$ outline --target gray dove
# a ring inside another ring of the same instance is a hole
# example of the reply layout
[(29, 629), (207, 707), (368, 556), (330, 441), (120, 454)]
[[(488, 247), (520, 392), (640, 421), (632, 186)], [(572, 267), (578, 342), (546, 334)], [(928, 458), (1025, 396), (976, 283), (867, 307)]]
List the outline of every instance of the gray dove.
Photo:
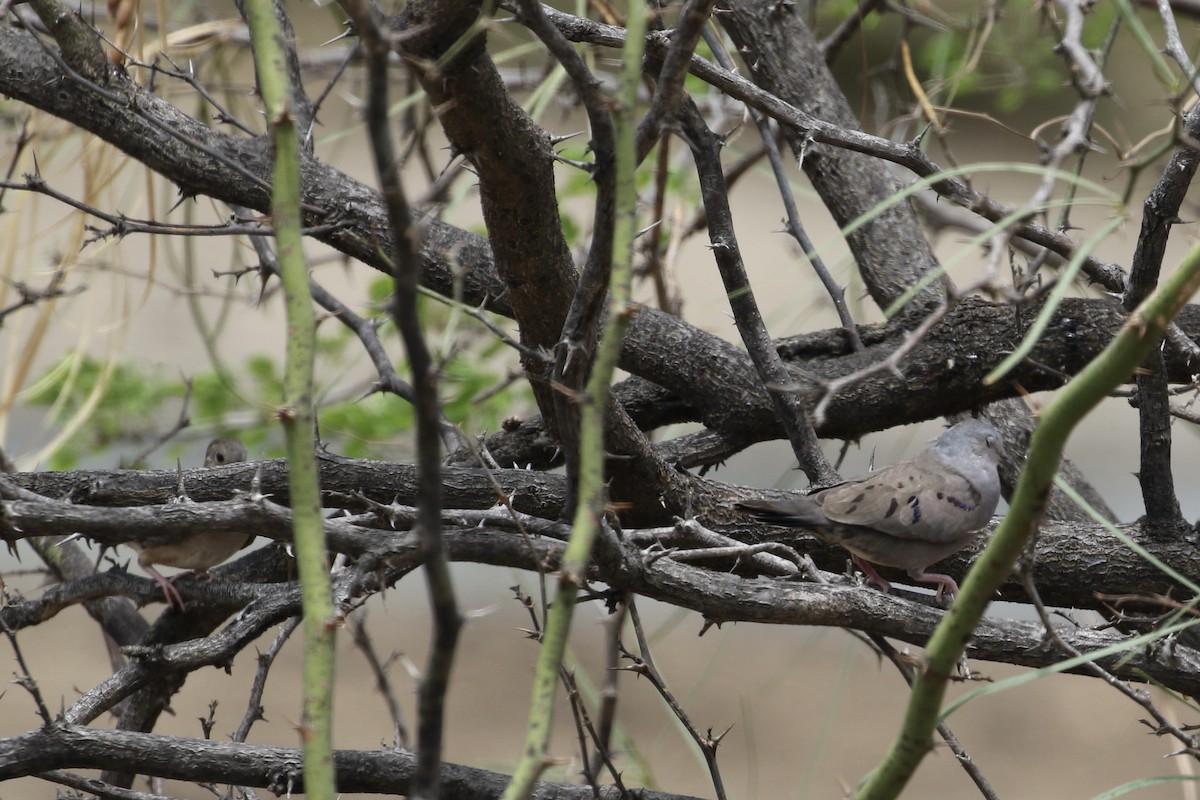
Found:
[[(205, 532), (191, 533), (180, 539), (159, 542), (154, 539), (126, 543), (138, 553), (138, 565), (158, 583), (168, 604), (184, 610), (184, 601), (172, 582), (155, 569), (155, 564), (195, 570), (197, 575), (204, 576), (209, 568), (219, 564), (252, 542), (256, 534), (241, 532)], [(247, 450), (241, 441), (231, 438), (220, 438), (212, 441), (207, 448), (204, 466), (209, 468), (247, 460)]]
[(998, 429), (981, 420), (966, 420), (944, 431), (932, 446), (907, 461), (878, 470), (864, 478), (850, 480), (809, 495), (781, 501), (761, 500), (739, 502), (736, 506), (773, 525), (807, 528), (826, 540), (844, 546), (867, 577), (867, 582), (890, 592), (890, 584), (878, 574), (871, 563), (905, 569), (914, 580), (937, 585), (937, 599), (947, 590), (957, 595), (959, 586), (949, 575), (925, 571), (928, 566), (960, 550), (991, 520), (1000, 496), (998, 466), (1003, 446)]

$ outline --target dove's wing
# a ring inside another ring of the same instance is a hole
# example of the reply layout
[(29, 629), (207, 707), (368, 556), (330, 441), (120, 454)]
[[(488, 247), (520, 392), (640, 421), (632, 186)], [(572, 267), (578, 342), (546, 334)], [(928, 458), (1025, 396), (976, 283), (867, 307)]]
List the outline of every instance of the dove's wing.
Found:
[(995, 503), (988, 509), (982, 489), (960, 473), (948, 468), (927, 451), (909, 461), (882, 469), (860, 482), (848, 483), (821, 492), (816, 497), (825, 515), (833, 522), (869, 528), (898, 538), (934, 542), (947, 542), (962, 538), (984, 526), (991, 517)]

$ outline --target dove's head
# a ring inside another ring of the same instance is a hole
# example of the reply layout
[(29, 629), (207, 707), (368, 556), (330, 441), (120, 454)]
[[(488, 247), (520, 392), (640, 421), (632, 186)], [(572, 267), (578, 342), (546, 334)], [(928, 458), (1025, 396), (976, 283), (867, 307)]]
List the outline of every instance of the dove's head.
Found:
[(943, 459), (953, 463), (964, 459), (973, 460), (982, 460), (993, 465), (998, 464), (1004, 452), (1003, 442), (999, 431), (991, 424), (982, 420), (968, 419), (955, 425), (943, 432), (936, 441), (933, 448)]
[(233, 438), (219, 438), (211, 441), (207, 448), (204, 465), (207, 468), (224, 465), (230, 463), (247, 461), (248, 456), (247, 449), (240, 440)]

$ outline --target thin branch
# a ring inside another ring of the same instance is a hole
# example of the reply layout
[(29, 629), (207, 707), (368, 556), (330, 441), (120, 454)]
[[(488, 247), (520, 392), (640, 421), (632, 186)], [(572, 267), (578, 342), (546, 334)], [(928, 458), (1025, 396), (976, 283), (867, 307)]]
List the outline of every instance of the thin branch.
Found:
[[(681, 129), (693, 153), (708, 219), (709, 234), (714, 256), (739, 332), (764, 386), (769, 388), (789, 385), (793, 379), (767, 331), (748, 279), (733, 224), (732, 214), (720, 164), (720, 142), (704, 123), (690, 98), (681, 111)], [(780, 422), (787, 434), (800, 467), (813, 484), (825, 485), (838, 481), (836, 472), (824, 457), (804, 403), (797, 393), (771, 390), (770, 395)]]
[(17, 640), (16, 633), (0, 618), (0, 626), (9, 642), (20, 671), (15, 678), (14, 681), (28, 692), (34, 701), (37, 712), (44, 725), (48, 726), (52, 724), (54, 719), (45, 703), (37, 683), (29, 669), (22, 650)]
[[(1086, 673), (1096, 677), (1138, 705), (1154, 719), (1155, 725), (1151, 726), (1156, 735), (1169, 735), (1181, 743), (1185, 750), (1195, 757), (1200, 756), (1200, 740), (1185, 732), (1167, 718), (1154, 704), (1148, 691), (1141, 689), (1135, 689), (1095, 662), (1087, 661), (1083, 665)], [(1071, 658), (1079, 657), (1081, 653), (1062, 638), (1053, 624), (1049, 611), (1042, 601), (1028, 568), (1023, 567), (1016, 572), (1031, 600), (1045, 631), (1045, 638), (1063, 654)], [(1174, 621), (1176, 615), (1172, 615), (1167, 620)]]
[[(842, 390), (859, 382), (871, 375), (884, 371), (890, 371), (899, 374), (899, 364), (922, 340), (934, 326), (952, 311), (956, 299), (951, 297), (948, 302), (940, 306), (927, 316), (919, 325), (906, 335), (903, 342), (888, 354), (887, 358), (877, 361), (850, 374), (825, 382), (821, 388), (821, 396), (812, 414), (815, 425), (821, 426), (830, 404)], [(796, 391), (806, 391), (808, 387), (797, 387)]]
[(837, 57), (842, 47), (854, 33), (861, 29), (863, 21), (872, 13), (879, 9), (885, 9), (888, 5), (887, 0), (858, 0), (858, 4), (852, 13), (845, 18), (832, 33), (821, 42), (821, 51), (827, 63), (832, 63)]
[(102, 780), (73, 774), (64, 770), (49, 770), (36, 775), (41, 779), (53, 783), (69, 787), (85, 794), (106, 800), (162, 800), (161, 794), (134, 791), (120, 787)]
[(265, 653), (259, 653), (255, 675), (248, 698), (246, 711), (238, 727), (232, 735), (231, 740), (235, 742), (245, 742), (254, 723), (264, 719), (262, 701), (268, 676), (277, 656), (301, 622), (300, 617), (293, 617), (284, 622), (271, 645)]
[(711, 729), (704, 733), (694, 724), (655, 666), (640, 618), (635, 600), (631, 598), (629, 604), (630, 619), (638, 642), (639, 652), (636, 656), (626, 650), (623, 654), (633, 663), (627, 669), (648, 678), (675, 716), (683, 726), (704, 757), (716, 797), (723, 800), (727, 797), (716, 756), (717, 749), (722, 739), (728, 733), (729, 728), (714, 737)]
[[(412, 386), (398, 376), (392, 361), (378, 336), (378, 324), (356, 314), (310, 275), (309, 286), (314, 301), (354, 333), (359, 340), (375, 368), (377, 376), (374, 391), (388, 392), (415, 405), (416, 393)], [(279, 278), (280, 273), (279, 264), (265, 236), (254, 235), (249, 238), (259, 258), (259, 268)], [(456, 450), (464, 444), (458, 427), (441, 414), (439, 423), (444, 445), (448, 451)]]
[[(774, 134), (768, 120), (760, 113), (751, 110), (751, 115), (756, 125), (767, 156), (785, 209), (788, 232), (795, 238), (829, 296), (853, 350), (862, 351), (863, 344), (845, 300), (845, 288), (837, 284), (804, 228)], [(732, 71), (734, 66), (715, 36), (706, 31), (705, 38), (723, 68)]]
[[(391, 717), (395, 734), (395, 746), (411, 749), (408, 730), (404, 720), (403, 712), (388, 674), (388, 664), (380, 660), (367, 631), (364, 617), (352, 620), (350, 624), (351, 635), (356, 647), (361, 651), (375, 679), (376, 689), (383, 698)], [(394, 660), (394, 656), (388, 660), (389, 664)]]
[(1067, 14), (1066, 32), (1055, 51), (1065, 54), (1074, 68), (1073, 73), (1078, 90), (1086, 101), (1092, 101), (1108, 91), (1108, 82), (1103, 73), (1081, 41), (1084, 28), (1084, 17), (1092, 9), (1087, 3), (1076, 0), (1067, 0), (1059, 5), (1065, 9)]
[(18, 297), (6, 307), (0, 307), (0, 328), (3, 328), (5, 320), (8, 316), (24, 308), (34, 306), (43, 302), (80, 293), (85, 289), (82, 285), (73, 289), (62, 288), (68, 271), (60, 267), (54, 271), (44, 288), (40, 289), (33, 288), (22, 282), (5, 280), (15, 291)]
[(1186, 81), (1192, 92), (1200, 94), (1200, 77), (1193, 63), (1184, 46), (1174, 17), (1174, 13), (1169, 0), (1155, 0), (1155, 4), (1162, 22), (1165, 36), (1164, 52), (1176, 62), (1184, 74)]
[[(133, 219), (120, 214), (109, 213), (57, 190), (48, 185), (38, 172), (24, 175), (24, 181), (0, 180), (0, 188), (32, 192), (50, 197), (64, 204), (110, 223), (109, 229), (86, 226), (93, 235), (82, 242), (83, 246), (108, 239), (119, 239), (132, 233), (142, 233), (152, 235), (201, 237), (218, 236), (274, 236), (273, 228), (263, 220), (255, 217), (248, 212), (244, 219), (236, 219), (226, 223), (210, 225), (190, 224), (170, 224), (149, 220)], [(345, 220), (301, 229), (304, 236), (326, 234), (349, 227)]]
[(591, 762), (593, 772), (597, 771), (600, 763), (610, 764), (612, 755), (611, 737), (616, 723), (616, 712), (619, 695), (618, 670), (621, 656), (621, 633), (628, 614), (629, 599), (623, 596), (605, 622), (606, 647), (606, 666), (604, 679), (599, 694), (600, 698), (599, 719)]
[(445, 705), (458, 637), (462, 624), (442, 537), (441, 516), (442, 481), (440, 451), (441, 414), (436, 367), (424, 336), (418, 310), (420, 263), (417, 231), (411, 225), (411, 215), (400, 177), (388, 119), (388, 60), (391, 46), (384, 36), (373, 6), (363, 0), (342, 0), (342, 7), (353, 21), (367, 61), (368, 97), (366, 121), (379, 182), (388, 211), (395, 258), (392, 316), (403, 340), (411, 369), (415, 401), (417, 462), (419, 489), (417, 531), (428, 559), (425, 564), (430, 605), (433, 617), (433, 641), (419, 690), (417, 734), (418, 770), (412, 796), (421, 800), (439, 797)]
[(670, 34), (670, 43), (666, 55), (662, 58), (655, 76), (656, 86), (648, 109), (638, 126), (636, 144), (639, 164), (646, 156), (662, 131), (672, 127), (683, 103), (692, 101), (684, 93), (684, 80), (688, 73), (688, 67), (715, 5), (715, 0), (687, 0), (680, 12), (677, 22)]
[[(1179, 223), (1182, 205), (1200, 164), (1200, 154), (1192, 144), (1200, 137), (1200, 107), (1192, 109), (1183, 120), (1184, 136), (1165, 165), (1158, 181), (1144, 201), (1142, 222), (1132, 264), (1129, 284), (1122, 298), (1122, 306), (1128, 312), (1136, 308), (1158, 286), (1167, 244), (1173, 226)], [(1183, 516), (1177, 495), (1171, 461), (1172, 441), (1169, 400), (1162, 350), (1158, 348), (1150, 354), (1135, 376), (1138, 393), (1140, 456), (1138, 479), (1147, 516), (1168, 531), (1182, 531), (1190, 528)]]

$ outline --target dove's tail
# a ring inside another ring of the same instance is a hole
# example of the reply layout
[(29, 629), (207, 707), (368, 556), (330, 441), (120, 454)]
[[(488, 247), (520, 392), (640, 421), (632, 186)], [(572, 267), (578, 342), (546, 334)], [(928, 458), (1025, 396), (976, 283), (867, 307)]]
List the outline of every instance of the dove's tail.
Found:
[(798, 497), (779, 501), (763, 500), (748, 500), (737, 503), (736, 507), (751, 514), (760, 521), (781, 526), (792, 527), (818, 528), (830, 525), (830, 521), (815, 501), (807, 497)]

